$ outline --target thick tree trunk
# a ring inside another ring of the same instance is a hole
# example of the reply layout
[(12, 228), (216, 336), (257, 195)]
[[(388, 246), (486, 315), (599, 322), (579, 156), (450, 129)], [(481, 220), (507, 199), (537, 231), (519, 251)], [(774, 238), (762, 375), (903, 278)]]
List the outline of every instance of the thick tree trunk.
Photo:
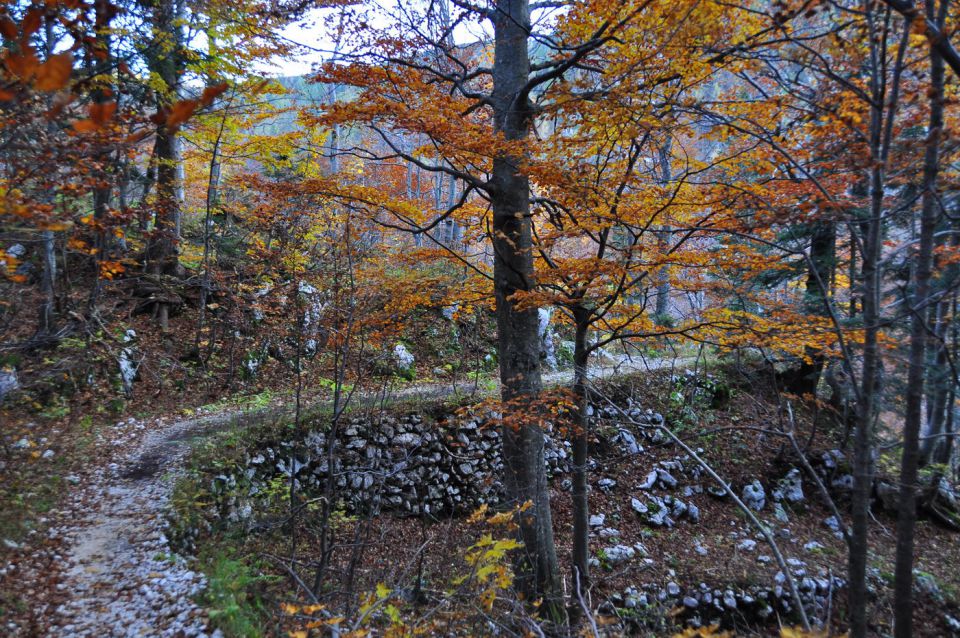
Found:
[[(494, 285), (495, 289), (500, 371), (505, 416), (519, 417), (505, 420), (502, 438), (505, 488), (511, 505), (533, 504), (519, 519), (519, 532), (524, 545), (517, 567), (519, 588), (532, 599), (543, 597), (542, 611), (553, 621), (563, 620), (563, 604), (554, 545), (551, 514), (544, 462), (544, 433), (534, 420), (521, 414), (541, 390), (537, 308), (518, 309), (514, 294), (532, 289), (534, 285), (529, 180), (522, 172), (522, 157), (506, 155), (494, 158), (490, 196), (493, 212)], [(495, 48), (493, 101), (496, 132), (508, 140), (522, 140), (528, 136), (531, 112), (524, 89), (529, 77), (528, 36), (530, 28), (529, 3), (525, 0), (499, 0), (493, 15)]]
[(149, 262), (148, 272), (155, 274), (176, 274), (178, 263), (176, 248), (176, 227), (179, 205), (177, 197), (177, 178), (175, 138), (176, 133), (165, 125), (161, 125), (156, 134), (157, 173), (156, 226), (153, 231), (154, 236), (148, 256)]
[[(805, 304), (807, 312), (821, 316), (828, 316), (828, 305), (829, 285), (835, 265), (836, 226), (828, 221), (814, 224), (811, 228), (810, 250), (805, 287)], [(785, 390), (800, 395), (815, 395), (820, 381), (825, 362), (822, 351), (809, 347), (806, 352), (808, 359), (804, 361), (794, 370), (785, 376)]]
[[(936, 49), (930, 48), (930, 112), (925, 154), (919, 242), (913, 273), (913, 289), (908, 378), (906, 392), (906, 412), (904, 425), (897, 530), (894, 599), (894, 634), (896, 638), (911, 638), (913, 626), (912, 590), (913, 586), (913, 555), (917, 502), (916, 497), (919, 460), (919, 436), (923, 411), (926, 352), (929, 336), (924, 306), (929, 296), (933, 257), (934, 238), (938, 217), (937, 185), (940, 137), (943, 125), (943, 87), (945, 71), (942, 57)], [(927, 2), (928, 19), (934, 19), (934, 2)]]
[[(155, 225), (147, 249), (147, 273), (155, 276), (181, 274), (177, 253), (178, 234), (180, 221), (179, 149), (176, 130), (162, 121), (157, 127), (154, 152), (156, 161), (156, 201)], [(151, 62), (151, 68), (164, 83), (165, 93), (161, 98), (158, 105), (161, 109), (176, 100), (180, 66), (181, 28), (178, 23), (180, 8), (176, 0), (156, 0), (153, 4), (153, 26), (158, 34), (173, 34), (173, 43), (159, 46)], [(166, 332), (168, 327), (169, 309), (168, 304), (161, 302), (156, 306), (156, 316), (162, 330)]]

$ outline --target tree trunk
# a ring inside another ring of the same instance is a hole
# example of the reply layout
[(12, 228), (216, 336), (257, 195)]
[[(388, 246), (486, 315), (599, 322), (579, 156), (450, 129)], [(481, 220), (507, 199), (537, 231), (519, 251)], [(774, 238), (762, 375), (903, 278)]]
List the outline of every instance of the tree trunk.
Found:
[[(669, 270), (666, 266), (661, 266), (656, 273), (656, 287), (655, 320), (659, 325), (668, 325), (668, 321), (670, 289)], [(660, 183), (665, 187), (672, 181), (671, 156), (672, 139), (668, 137), (666, 143), (659, 148), (659, 161), (661, 172), (659, 179)], [(668, 224), (664, 224), (656, 234), (658, 251), (660, 255), (665, 255), (669, 247), (672, 230)]]
[[(40, 282), (43, 299), (41, 303), (39, 315), (39, 333), (45, 335), (53, 332), (56, 305), (55, 300), (56, 273), (55, 236), (54, 231), (44, 230), (41, 234), (43, 250), (43, 265)], [(47, 58), (54, 53), (56, 45), (54, 31), (53, 16), (47, 16), (45, 22), (45, 43)], [(55, 126), (51, 121), (48, 125), (48, 132), (52, 137), (55, 133)]]
[[(156, 203), (155, 226), (147, 248), (147, 273), (153, 275), (178, 275), (180, 269), (177, 254), (178, 229), (180, 221), (179, 151), (176, 129), (162, 122), (157, 127), (155, 144), (156, 174)], [(158, 106), (161, 111), (176, 100), (180, 66), (181, 28), (178, 24), (179, 8), (175, 0), (157, 0), (153, 5), (153, 26), (158, 34), (173, 34), (173, 44), (159, 47), (151, 61), (151, 68), (164, 83), (165, 94), (158, 99)], [(167, 304), (162, 302), (157, 305), (156, 315), (163, 331), (166, 332), (169, 315)]]
[[(920, 467), (932, 463), (948, 463), (950, 458), (953, 407), (956, 387), (952, 366), (951, 335), (956, 330), (954, 307), (956, 303), (956, 285), (960, 275), (960, 267), (952, 262), (944, 269), (937, 282), (931, 282), (931, 294), (934, 290), (944, 296), (930, 311), (930, 323), (933, 334), (928, 343), (927, 403), (927, 426), (920, 444)], [(960, 222), (954, 214), (948, 223), (942, 223), (941, 228), (950, 238), (942, 244), (954, 251), (960, 248)]]
[(53, 330), (55, 314), (55, 291), (56, 271), (55, 234), (49, 230), (45, 230), (41, 233), (43, 248), (43, 267), (41, 277), (41, 287), (43, 298), (41, 305), (39, 321), (39, 333), (44, 334), (50, 334)]
[(178, 263), (176, 249), (176, 228), (179, 205), (177, 197), (177, 178), (175, 138), (176, 134), (165, 125), (160, 125), (156, 133), (157, 171), (156, 226), (153, 231), (154, 235), (148, 256), (150, 264), (148, 270), (151, 274), (176, 274)]
[[(881, 312), (882, 278), (881, 267), (885, 178), (899, 96), (901, 74), (911, 26), (905, 21), (891, 78), (887, 79), (888, 38), (871, 39), (869, 148), (870, 152), (869, 193), (868, 216), (859, 223), (863, 233), (861, 261), (862, 317), (864, 332), (862, 372), (858, 402), (853, 465), (854, 484), (851, 497), (851, 532), (848, 557), (848, 601), (851, 638), (867, 638), (867, 604), (866, 571), (869, 543), (870, 508), (874, 473), (873, 456), (873, 430), (878, 411), (882, 358), (879, 342)], [(867, 20), (878, 22), (885, 31), (891, 24), (870, 11)]]
[[(911, 638), (913, 626), (912, 590), (913, 586), (913, 554), (917, 506), (916, 495), (919, 459), (919, 437), (923, 412), (926, 351), (929, 337), (923, 305), (928, 302), (933, 258), (934, 238), (938, 218), (937, 185), (940, 135), (943, 125), (943, 101), (944, 63), (938, 51), (931, 47), (930, 56), (930, 112), (925, 154), (919, 242), (913, 273), (913, 296), (911, 306), (911, 329), (908, 376), (906, 392), (906, 412), (904, 424), (897, 529), (894, 600), (894, 634), (896, 638)], [(934, 19), (934, 3), (927, 2), (927, 18)]]
[(589, 435), (589, 391), (586, 377), (589, 352), (587, 344), (587, 338), (589, 327), (589, 313), (583, 309), (574, 309), (574, 316), (576, 321), (574, 355), (574, 392), (577, 405), (578, 420), (572, 439), (572, 496), (573, 530), (572, 567), (573, 599), (568, 607), (571, 611), (571, 624), (580, 616), (580, 601), (589, 584), (589, 510), (587, 474)]
[(881, 239), (880, 204), (882, 197), (881, 170), (875, 166), (871, 180), (871, 198), (876, 200), (876, 204), (871, 206), (871, 220), (865, 222), (866, 229), (862, 262), (862, 315), (865, 326), (861, 391), (858, 404), (854, 445), (852, 507), (851, 540), (848, 559), (848, 569), (851, 638), (866, 638), (867, 614), (866, 568), (869, 537), (869, 514), (873, 477), (873, 426), (876, 415), (880, 357), (878, 338), (880, 282), (879, 265)]
[[(198, 316), (198, 324), (195, 342), (195, 348), (201, 365), (206, 365), (206, 359), (203, 355), (201, 345), (204, 328), (206, 310), (210, 289), (210, 256), (214, 214), (219, 207), (219, 189), (221, 177), (221, 170), (220, 147), (228, 115), (224, 112), (217, 135), (211, 150), (211, 158), (209, 164), (208, 182), (204, 222), (203, 247), (203, 273)], [(209, 351), (212, 352), (212, 339)]]
[[(817, 223), (811, 226), (810, 250), (805, 287), (805, 304), (807, 312), (824, 317), (829, 315), (828, 305), (829, 285), (835, 265), (836, 227), (831, 221)], [(785, 390), (798, 395), (815, 395), (826, 362), (821, 350), (807, 347), (806, 353), (808, 360), (802, 361), (798, 368), (785, 375)]]
[(946, 430), (948, 414), (953, 404), (949, 397), (954, 393), (954, 383), (950, 367), (948, 347), (948, 327), (950, 320), (948, 316), (951, 306), (952, 298), (947, 298), (936, 305), (930, 314), (931, 338), (928, 343), (927, 372), (927, 394), (926, 398), (927, 414), (924, 438), (920, 443), (920, 454), (919, 463), (921, 467), (933, 462), (943, 463), (941, 450), (946, 444)]
[[(532, 289), (534, 284), (529, 180), (521, 171), (522, 157), (503, 155), (494, 158), (490, 189), (493, 218), (494, 275), (500, 370), (505, 417), (512, 415), (520, 418), (505, 420), (502, 439), (505, 487), (509, 504), (515, 506), (530, 502), (533, 506), (518, 517), (519, 532), (524, 545), (517, 564), (518, 586), (530, 599), (543, 598), (541, 609), (549, 619), (558, 622), (563, 620), (563, 603), (554, 544), (551, 513), (544, 461), (544, 433), (536, 422), (518, 413), (541, 392), (537, 309), (533, 308), (520, 309), (515, 304), (514, 294)], [(527, 0), (499, 0), (492, 16), (495, 36), (494, 86), (492, 98), (496, 132), (508, 140), (522, 140), (528, 137), (531, 111), (525, 89), (529, 77), (528, 36), (530, 28), (530, 10)]]
[(879, 71), (875, 69), (872, 80), (875, 93), (871, 113), (870, 133), (872, 165), (869, 180), (869, 193), (870, 201), (867, 218), (860, 223), (863, 233), (863, 245), (861, 258), (862, 318), (864, 326), (863, 359), (854, 443), (853, 473), (854, 484), (851, 496), (851, 539), (848, 556), (848, 598), (851, 638), (867, 638), (867, 605), (866, 572), (869, 538), (869, 515), (873, 478), (873, 428), (876, 415), (879, 390), (880, 351), (878, 342), (881, 286), (880, 264), (882, 241), (882, 215), (884, 183), (882, 137), (884, 125), (883, 97), (877, 88)]

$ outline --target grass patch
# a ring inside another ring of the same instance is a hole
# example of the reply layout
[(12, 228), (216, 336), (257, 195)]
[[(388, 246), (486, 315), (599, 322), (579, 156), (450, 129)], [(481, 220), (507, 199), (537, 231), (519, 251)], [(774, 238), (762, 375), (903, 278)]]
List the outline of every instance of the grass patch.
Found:
[(208, 585), (198, 601), (207, 609), (212, 625), (223, 632), (227, 638), (258, 638), (263, 635), (268, 614), (259, 593), (263, 585), (275, 579), (262, 575), (255, 566), (248, 565), (244, 559), (232, 557), (227, 551), (219, 550), (200, 559), (202, 570), (207, 575)]
[(226, 397), (216, 402), (201, 406), (198, 411), (214, 412), (229, 408), (257, 409), (266, 408), (277, 395), (272, 390), (268, 389), (253, 395), (236, 395)]

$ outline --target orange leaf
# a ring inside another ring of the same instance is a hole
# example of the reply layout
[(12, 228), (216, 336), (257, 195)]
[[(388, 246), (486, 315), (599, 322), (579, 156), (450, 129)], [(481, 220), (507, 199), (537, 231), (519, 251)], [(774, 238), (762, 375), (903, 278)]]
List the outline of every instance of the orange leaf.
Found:
[(39, 64), (36, 54), (29, 47), (24, 53), (18, 54), (12, 54), (7, 57), (5, 61), (5, 65), (10, 72), (22, 80), (26, 81), (32, 78)]
[(172, 106), (166, 120), (166, 126), (171, 129), (179, 128), (180, 125), (190, 118), (198, 106), (197, 100), (189, 99), (178, 102)]
[(26, 13), (22, 22), (22, 30), (25, 38), (34, 33), (40, 28), (42, 22), (43, 10), (38, 7), (33, 7)]
[(36, 86), (39, 90), (51, 92), (59, 90), (65, 87), (69, 80), (72, 70), (72, 65), (73, 59), (70, 53), (51, 55), (49, 59), (38, 67), (36, 73)]
[(101, 127), (97, 123), (90, 119), (76, 121), (72, 124), (72, 128), (79, 133), (89, 133), (97, 130)]
[(0, 19), (0, 33), (4, 37), (11, 40), (15, 39), (18, 33), (16, 26), (10, 18), (6, 16), (2, 16)]
[(98, 124), (102, 126), (112, 119), (117, 109), (117, 105), (116, 102), (91, 103), (89, 110), (91, 119)]
[(79, 133), (90, 133), (101, 129), (113, 118), (118, 105), (114, 102), (105, 102), (103, 103), (94, 103), (89, 106), (89, 119), (80, 120), (73, 123), (73, 129)]
[(124, 272), (124, 267), (121, 263), (113, 261), (104, 261), (100, 263), (100, 273), (103, 278), (110, 280), (112, 280), (115, 276)]
[(206, 87), (204, 90), (200, 99), (200, 103), (205, 106), (210, 104), (227, 90), (228, 86), (229, 85), (225, 82), (219, 84)]

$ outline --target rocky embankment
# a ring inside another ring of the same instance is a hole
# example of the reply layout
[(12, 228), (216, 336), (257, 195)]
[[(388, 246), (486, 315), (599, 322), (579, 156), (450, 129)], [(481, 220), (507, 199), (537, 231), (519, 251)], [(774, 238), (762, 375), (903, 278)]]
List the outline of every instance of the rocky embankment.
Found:
[[(353, 512), (436, 516), (469, 511), (483, 503), (496, 502), (500, 494), (500, 442), (496, 414), (449, 413), (434, 420), (409, 412), (347, 419), (334, 431), (310, 431), (302, 440), (279, 440), (252, 448), (233, 468), (206, 475), (206, 488), (214, 497), (206, 525), (228, 520), (248, 528), (257, 528), (258, 499), (266, 498), (277, 481), (287, 484), (292, 476), (306, 497), (322, 493), (329, 477), (342, 504)], [(651, 530), (700, 525), (703, 515), (698, 502), (722, 503), (732, 516), (736, 506), (688, 455), (665, 456), (664, 417), (628, 400), (623, 408), (592, 406), (594, 426), (599, 438), (591, 460), (593, 490), (628, 499), (631, 523)], [(673, 608), (693, 626), (710, 622), (741, 623), (796, 616), (795, 603), (782, 571), (770, 581), (746, 586), (718, 582), (683, 586), (672, 580), (639, 582), (610, 597), (597, 611), (615, 613), (617, 609)], [(780, 525), (779, 539), (792, 535), (786, 512), (803, 507), (808, 497), (800, 470), (795, 468), (778, 478), (748, 481), (736, 489), (744, 502), (773, 525)], [(823, 547), (811, 539), (790, 538), (797, 551), (787, 555), (786, 565), (811, 618), (826, 617), (845, 582), (829, 571), (806, 561)], [(627, 542), (613, 521), (598, 511), (591, 519), (595, 568), (617, 569), (656, 562), (643, 541)], [(729, 532), (744, 559), (764, 565), (773, 560), (760, 532), (745, 526)], [(549, 473), (559, 489), (569, 490), (569, 452), (566, 445), (548, 436), (545, 456)], [(814, 461), (822, 481), (841, 492), (850, 485), (841, 453), (833, 451)], [(623, 485), (598, 469), (613, 458), (619, 463), (626, 458), (632, 466), (647, 466), (639, 481)], [(202, 530), (178, 526), (178, 538), (189, 546), (192, 537)], [(839, 533), (834, 520), (821, 522), (826, 533)], [(655, 457), (644, 449), (653, 446), (659, 450)]]

